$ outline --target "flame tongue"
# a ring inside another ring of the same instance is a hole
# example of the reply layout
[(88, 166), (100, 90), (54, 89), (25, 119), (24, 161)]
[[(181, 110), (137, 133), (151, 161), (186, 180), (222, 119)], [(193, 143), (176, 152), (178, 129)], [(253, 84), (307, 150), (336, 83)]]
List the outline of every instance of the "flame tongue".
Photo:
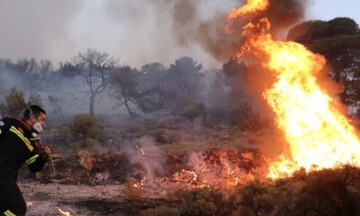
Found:
[[(265, 17), (254, 24), (250, 23), (243, 28), (243, 35), (247, 40), (239, 52), (239, 56), (249, 56), (262, 61), (262, 66), (275, 78), (275, 82), (264, 92), (263, 96), (276, 114), (278, 126), (285, 132), (286, 141), (289, 145), (289, 157), (282, 156), (282, 159), (270, 165), (269, 177), (276, 178), (289, 175), (303, 167), (308, 171), (313, 169), (330, 168), (340, 164), (355, 163), (360, 163), (360, 145), (354, 130), (347, 120), (335, 107), (336, 102), (322, 90), (318, 83), (317, 77), (326, 63), (324, 57), (314, 54), (300, 44), (292, 42), (274, 41), (268, 31), (271, 25)], [(249, 1), (242, 9), (234, 10), (227, 19), (233, 19), (249, 12), (248, 8), (259, 6), (261, 8), (252, 8), (251, 11), (263, 10), (268, 1), (262, 0)]]
[(229, 14), (228, 18), (232, 19), (241, 16), (248, 14), (256, 13), (257, 11), (261, 11), (265, 10), (268, 6), (268, 0), (248, 0), (246, 5), (238, 9), (233, 9), (231, 13)]

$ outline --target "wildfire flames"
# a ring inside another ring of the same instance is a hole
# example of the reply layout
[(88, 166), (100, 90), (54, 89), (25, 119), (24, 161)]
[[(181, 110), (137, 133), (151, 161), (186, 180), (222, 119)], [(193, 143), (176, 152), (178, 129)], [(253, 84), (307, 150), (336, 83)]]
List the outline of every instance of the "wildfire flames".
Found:
[[(307, 171), (334, 167), (344, 164), (360, 165), (360, 149), (359, 140), (354, 129), (343, 114), (339, 111), (336, 100), (327, 94), (325, 89), (320, 86), (318, 78), (326, 63), (325, 58), (308, 50), (300, 44), (292, 42), (280, 41), (275, 41), (269, 33), (270, 23), (265, 16), (254, 23), (250, 22), (243, 27), (241, 36), (246, 39), (246, 43), (239, 50), (238, 57), (250, 56), (258, 61), (261, 59), (263, 67), (275, 81), (272, 85), (263, 92), (263, 96), (276, 114), (276, 121), (279, 128), (285, 132), (286, 141), (289, 146), (289, 153), (281, 155), (280, 160), (270, 164), (269, 177), (278, 178), (290, 175), (297, 170), (303, 168)], [(248, 0), (247, 4), (241, 8), (232, 11), (228, 17), (228, 21), (239, 18), (244, 19), (250, 15), (265, 10), (268, 6), (268, 0)]]
[(249, 14), (253, 14), (257, 12), (257, 11), (261, 11), (265, 10), (268, 6), (268, 0), (248, 0), (247, 4), (242, 7), (238, 9), (233, 9), (231, 13), (229, 14), (228, 18), (231, 19), (244, 16)]

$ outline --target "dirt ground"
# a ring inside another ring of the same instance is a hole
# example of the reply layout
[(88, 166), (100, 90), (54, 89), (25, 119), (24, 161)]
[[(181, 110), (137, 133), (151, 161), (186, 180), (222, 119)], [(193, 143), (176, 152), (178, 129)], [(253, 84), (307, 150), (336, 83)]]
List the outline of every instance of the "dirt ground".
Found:
[(57, 216), (62, 215), (83, 216), (91, 215), (95, 216), (106, 215), (112, 216), (119, 215), (139, 215), (142, 210), (173, 202), (159, 197), (155, 197), (154, 194), (149, 193), (145, 198), (135, 199), (130, 199), (124, 194), (125, 184), (117, 185), (113, 184), (101, 185), (69, 185), (54, 183), (49, 183), (45, 184), (37, 182), (20, 182), (19, 185), (21, 190), (28, 205), (28, 211), (27, 216)]

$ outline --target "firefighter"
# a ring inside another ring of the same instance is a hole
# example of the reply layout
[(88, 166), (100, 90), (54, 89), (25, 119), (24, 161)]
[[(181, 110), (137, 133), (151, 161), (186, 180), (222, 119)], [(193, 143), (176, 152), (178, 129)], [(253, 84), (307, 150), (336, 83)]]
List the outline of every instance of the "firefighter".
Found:
[(38, 135), (42, 132), (44, 123), (46, 118), (46, 111), (39, 106), (35, 105), (31, 105), (24, 110), (23, 113), (22, 118), (12, 118), (8, 117), (0, 120), (0, 215), (11, 216), (16, 215), (25, 215), (27, 208), (24, 198), (16, 182), (17, 182), (18, 171), (23, 164), (26, 164), (32, 172), (38, 172), (43, 168), (47, 160), (50, 149), (46, 146), (38, 143)]

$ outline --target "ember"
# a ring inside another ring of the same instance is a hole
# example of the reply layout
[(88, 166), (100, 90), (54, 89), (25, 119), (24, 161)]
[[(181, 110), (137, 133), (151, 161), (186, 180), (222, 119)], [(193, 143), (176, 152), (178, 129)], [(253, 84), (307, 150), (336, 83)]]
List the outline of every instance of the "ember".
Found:
[(136, 183), (135, 183), (132, 185), (136, 188), (144, 187), (144, 185), (146, 177), (144, 177), (140, 182)]
[(174, 181), (180, 183), (195, 183), (197, 181), (198, 177), (198, 176), (195, 172), (182, 169), (182, 170), (173, 174), (173, 176), (172, 176)]
[(60, 214), (62, 216), (72, 216), (70, 212), (66, 212), (57, 207), (56, 208)]
[(29, 208), (34, 206), (34, 202), (28, 201), (30, 202), (26, 202), (26, 206)]

